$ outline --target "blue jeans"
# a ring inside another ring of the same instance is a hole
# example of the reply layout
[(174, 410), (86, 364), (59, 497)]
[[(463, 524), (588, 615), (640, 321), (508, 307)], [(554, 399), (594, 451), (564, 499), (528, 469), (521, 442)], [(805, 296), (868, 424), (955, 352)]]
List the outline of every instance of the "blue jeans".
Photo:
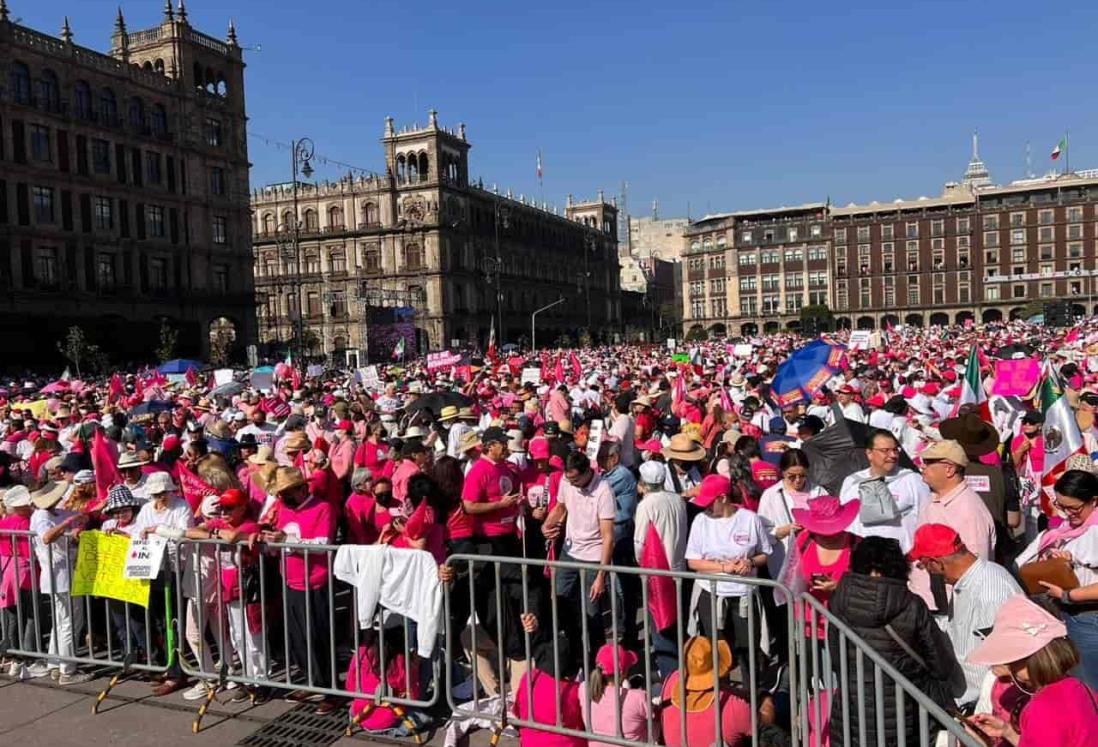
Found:
[(1069, 607), (1064, 610), (1064, 620), (1068, 635), (1080, 653), (1081, 661), (1074, 674), (1080, 678), (1092, 689), (1098, 690), (1098, 611), (1086, 611), (1071, 615)]

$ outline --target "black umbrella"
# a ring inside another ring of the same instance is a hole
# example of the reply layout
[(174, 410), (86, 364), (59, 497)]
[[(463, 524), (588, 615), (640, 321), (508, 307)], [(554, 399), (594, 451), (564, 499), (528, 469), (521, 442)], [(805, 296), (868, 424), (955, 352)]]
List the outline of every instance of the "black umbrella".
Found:
[(1001, 347), (996, 353), (996, 357), (1000, 359), (1007, 360), (1011, 359), (1015, 353), (1020, 353), (1025, 357), (1031, 357), (1034, 352), (1033, 346), (1023, 343), (1014, 343)]
[(132, 408), (130, 412), (131, 416), (136, 416), (150, 414), (154, 414), (173, 410), (174, 406), (172, 402), (163, 400), (151, 400), (139, 404)]
[(473, 400), (469, 397), (458, 392), (448, 391), (438, 391), (420, 396), (413, 402), (405, 408), (405, 414), (409, 415), (424, 410), (429, 412), (436, 417), (440, 414), (442, 409), (447, 406), (462, 407), (472, 406)]
[[(838, 496), (845, 477), (868, 467), (868, 460), (865, 454), (864, 445), (872, 428), (866, 424), (846, 419), (837, 407), (833, 406), (832, 411), (835, 416), (835, 424), (827, 428), (802, 445), (802, 449), (810, 459), (809, 480), (825, 489), (829, 494)], [(914, 469), (915, 465), (909, 456), (901, 449), (898, 466)]]

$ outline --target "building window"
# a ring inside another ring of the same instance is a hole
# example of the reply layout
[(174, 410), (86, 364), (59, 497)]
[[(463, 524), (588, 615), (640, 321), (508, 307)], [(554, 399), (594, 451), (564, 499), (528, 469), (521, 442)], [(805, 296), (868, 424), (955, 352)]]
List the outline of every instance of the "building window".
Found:
[(841, 243), (845, 242), (846, 238), (846, 229), (844, 228), (834, 229), (834, 239), (836, 243)]
[(1041, 260), (1053, 260), (1055, 255), (1054, 245), (1050, 244), (1043, 244), (1038, 247), (1039, 251), (1039, 256)]
[(153, 237), (161, 238), (165, 236), (164, 207), (155, 205), (149, 205), (146, 209), (146, 222), (148, 234)]
[(212, 239), (214, 244), (223, 245), (227, 243), (227, 218), (224, 216), (214, 216), (212, 224)]
[(995, 231), (984, 232), (983, 243), (985, 247), (995, 247), (999, 246), (999, 233)]
[(109, 174), (111, 169), (110, 145), (107, 141), (100, 139), (92, 139), (92, 157), (93, 171), (97, 174)]
[(992, 284), (985, 286), (984, 298), (988, 301), (996, 301), (1000, 300), (1000, 286), (997, 284)]
[(788, 229), (787, 236), (787, 241), (794, 242), (798, 240), (799, 233), (797, 228), (792, 227)]
[(35, 277), (39, 285), (45, 287), (56, 287), (60, 282), (58, 250), (56, 247), (42, 247), (37, 250), (36, 258)]
[(814, 238), (818, 238), (822, 236), (822, 226), (818, 224), (814, 224), (810, 226), (810, 237)]
[(163, 258), (153, 258), (149, 260), (149, 273), (148, 277), (150, 290), (155, 291), (162, 291), (166, 289), (168, 285), (168, 267), (167, 260)]
[(48, 127), (37, 125), (30, 125), (30, 137), (32, 158), (37, 161), (44, 162), (48, 162), (52, 161), (52, 155), (50, 145), (50, 132)]
[(964, 218), (956, 218), (956, 230), (958, 234), (967, 233), (970, 231), (970, 219), (966, 217)]
[(739, 290), (742, 292), (754, 292), (757, 288), (757, 276), (753, 275), (739, 278)]
[(1083, 215), (1084, 211), (1082, 206), (1072, 206), (1067, 208), (1066, 209), (1066, 218), (1067, 222), (1078, 222), (1083, 220)]
[(113, 206), (111, 198), (96, 196), (94, 200), (95, 228), (101, 230), (109, 230), (113, 229)]
[(1039, 241), (1046, 242), (1050, 242), (1055, 240), (1055, 227), (1050, 226), (1048, 227), (1043, 227), (1039, 228), (1038, 235)]
[(11, 64), (10, 79), (10, 93), (13, 101), (17, 103), (26, 105), (31, 103), (31, 79), (29, 69), (24, 63), (16, 62)]
[(1024, 299), (1026, 296), (1026, 284), (1017, 284), (1012, 286), (1012, 297), (1015, 299)]
[(919, 277), (916, 275), (908, 275), (908, 305), (918, 305), (920, 301)]
[(1080, 224), (1067, 225), (1067, 240), (1079, 240), (1083, 238), (1083, 226)]
[(931, 221), (931, 236), (944, 236), (944, 220), (938, 219)]
[(304, 218), (304, 231), (317, 232), (319, 228), (318, 214), (315, 210), (309, 209), (305, 211)]
[(757, 264), (757, 256), (753, 253), (745, 253), (739, 255), (738, 262), (741, 267), (746, 266), (753, 266)]
[(332, 273), (343, 273), (347, 271), (346, 253), (341, 249), (332, 250), (330, 254), (330, 265)]
[(368, 248), (364, 253), (363, 258), (364, 270), (368, 273), (375, 273), (380, 272), (381, 268), (380, 261), (380, 252), (375, 248)]
[(827, 251), (826, 247), (819, 245), (809, 247), (808, 256), (809, 261), (825, 261), (827, 258)]
[(54, 190), (48, 187), (34, 186), (32, 192), (36, 223), (53, 223), (55, 220), (54, 203)]
[(990, 230), (997, 230), (999, 227), (999, 218), (998, 214), (983, 215), (983, 228), (985, 231)]
[(140, 132), (144, 130), (145, 124), (145, 115), (143, 102), (138, 98), (134, 98), (130, 100), (129, 111), (129, 119), (131, 127), (136, 131)]
[(102, 290), (109, 291), (114, 290), (117, 282), (115, 268), (115, 255), (105, 253), (98, 256), (96, 277), (98, 285)]
[(118, 117), (117, 101), (112, 90), (108, 88), (101, 89), (99, 97), (99, 112), (101, 124), (109, 127), (117, 125)]
[(1038, 223), (1041, 225), (1050, 225), (1054, 223), (1054, 210), (1050, 209), (1043, 209), (1038, 212)]
[(862, 226), (857, 228), (857, 240), (861, 242), (870, 240), (870, 228), (867, 226)]
[(1083, 245), (1081, 242), (1076, 242), (1067, 244), (1068, 258), (1082, 258)]
[(1026, 216), (1025, 212), (1012, 212), (1009, 216), (1009, 224), (1012, 228), (1017, 227), (1024, 227), (1026, 223)]
[(918, 238), (919, 234), (919, 226), (917, 222), (906, 223), (906, 237), (910, 239)]
[(1013, 229), (1010, 233), (1010, 243), (1013, 245), (1026, 244), (1026, 233), (1025, 229)]
[(148, 184), (160, 184), (162, 177), (162, 164), (160, 153), (146, 152), (145, 156), (146, 164), (146, 175)]
[(214, 264), (212, 276), (214, 290), (226, 294), (229, 290), (229, 273), (228, 266), (223, 264)]
[(92, 99), (90, 86), (84, 81), (78, 81), (74, 86), (73, 92), (74, 108), (75, 114), (82, 119), (88, 120), (92, 118)]
[(213, 147), (220, 147), (222, 144), (222, 130), (220, 120), (213, 118), (206, 118), (204, 125), (204, 134), (207, 145)]
[(305, 253), (304, 258), (304, 272), (311, 274), (319, 274), (321, 271), (321, 265), (319, 253), (315, 251), (310, 251)]
[(167, 116), (165, 107), (160, 104), (155, 104), (150, 115), (150, 126), (153, 134), (159, 137), (162, 137), (167, 134)]
[(225, 173), (223, 168), (219, 167), (212, 167), (210, 170), (210, 191), (212, 195), (220, 196), (225, 194)]

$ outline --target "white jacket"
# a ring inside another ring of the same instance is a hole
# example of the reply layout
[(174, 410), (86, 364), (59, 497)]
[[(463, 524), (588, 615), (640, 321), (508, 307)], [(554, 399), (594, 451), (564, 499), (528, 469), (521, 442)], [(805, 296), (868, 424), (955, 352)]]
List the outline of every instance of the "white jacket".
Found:
[(417, 624), (417, 649), (420, 656), (426, 658), (432, 655), (440, 626), (443, 597), (437, 564), (433, 556), (427, 551), (413, 549), (393, 548), (388, 545), (343, 545), (337, 551), (333, 567), (334, 576), (355, 588), (358, 605), (358, 622), (361, 627), (368, 627), (372, 624), (378, 605), (414, 620)]

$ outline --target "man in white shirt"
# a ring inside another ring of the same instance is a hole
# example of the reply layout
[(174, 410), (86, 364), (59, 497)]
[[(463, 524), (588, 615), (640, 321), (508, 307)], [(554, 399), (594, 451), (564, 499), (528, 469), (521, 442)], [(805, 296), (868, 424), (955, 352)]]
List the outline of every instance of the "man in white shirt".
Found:
[(632, 470), (636, 465), (636, 453), (634, 445), (635, 433), (636, 428), (634, 419), (629, 413), (631, 402), (630, 398), (625, 394), (621, 394), (614, 400), (614, 415), (609, 432), (621, 445), (621, 464), (628, 469)]
[(867, 440), (865, 451), (870, 467), (854, 473), (845, 479), (840, 490), (840, 501), (844, 504), (860, 497), (861, 484), (874, 480), (882, 480), (892, 497), (897, 513), (896, 517), (884, 521), (876, 520), (868, 524), (863, 523), (863, 517), (867, 517), (867, 507), (863, 505), (862, 510), (847, 531), (862, 537), (879, 536), (897, 539), (905, 553), (911, 549), (920, 512), (929, 499), (929, 489), (918, 472), (897, 466), (901, 447), (895, 436), (889, 431), (877, 430), (871, 432)]
[(853, 400), (857, 392), (851, 385), (847, 384), (839, 388), (836, 395), (836, 398), (844, 417), (848, 420), (861, 423), (866, 423), (866, 417), (861, 405)]
[(51, 595), (51, 629), (48, 647), (49, 658), (26, 668), (31, 679), (49, 675), (56, 669), (59, 673), (59, 685), (69, 685), (84, 682), (91, 678), (89, 674), (76, 672), (76, 665), (53, 657), (74, 657), (76, 652), (75, 636), (83, 628), (85, 605), (85, 599), (72, 599), (70, 595), (70, 569), (75, 565), (77, 551), (76, 536), (86, 523), (86, 516), (57, 508), (67, 489), (66, 483), (49, 482), (30, 495), (36, 509), (31, 518), (30, 529), (34, 534), (34, 549), (41, 571), (38, 589), (40, 593)]
[(945, 630), (951, 640), (954, 652), (964, 671), (965, 691), (957, 700), (962, 707), (976, 702), (989, 667), (967, 663), (967, 657), (984, 639), (983, 631), (993, 627), (996, 615), (1003, 603), (1010, 597), (1022, 593), (1022, 589), (1006, 569), (990, 561), (980, 558), (967, 548), (955, 530), (943, 524), (925, 524), (918, 529), (909, 558), (932, 576), (942, 576), (945, 583), (952, 586), (953, 594), (947, 610), (948, 615)]
[(685, 570), (685, 553), (688, 530), (687, 514), (684, 500), (675, 493), (665, 490), (666, 468), (661, 462), (649, 461), (641, 465), (638, 491), (643, 497), (637, 507), (634, 519), (634, 533), (633, 537), (635, 556), (640, 564), (650, 525), (654, 526), (672, 570)]
[(277, 436), (277, 426), (266, 422), (266, 413), (261, 409), (257, 407), (253, 411), (250, 424), (243, 427), (238, 430), (235, 435), (236, 439), (240, 441), (244, 435), (249, 434), (254, 435), (259, 446), (273, 446)]

